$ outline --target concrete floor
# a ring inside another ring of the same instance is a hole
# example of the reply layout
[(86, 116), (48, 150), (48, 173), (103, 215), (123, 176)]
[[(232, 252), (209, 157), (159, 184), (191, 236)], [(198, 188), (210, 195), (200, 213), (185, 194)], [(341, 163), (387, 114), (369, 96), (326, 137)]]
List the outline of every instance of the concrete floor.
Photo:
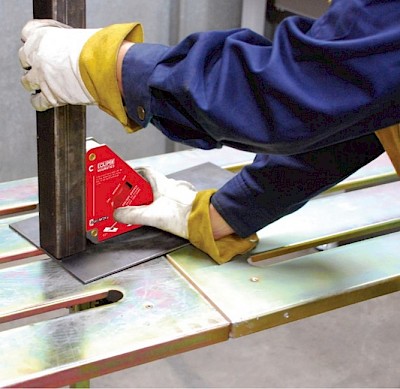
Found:
[(226, 387), (232, 388), (291, 387), (361, 387), (400, 388), (400, 293), (398, 292), (265, 331), (143, 365), (91, 380), (91, 387), (161, 388), (197, 388)]

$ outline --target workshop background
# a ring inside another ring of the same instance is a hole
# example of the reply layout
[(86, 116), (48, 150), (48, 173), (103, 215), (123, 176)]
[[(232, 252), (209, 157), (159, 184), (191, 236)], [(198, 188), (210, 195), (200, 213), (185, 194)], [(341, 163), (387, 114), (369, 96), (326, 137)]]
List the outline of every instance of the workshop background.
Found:
[[(399, 333), (400, 307), (399, 293), (392, 294), (234, 340), (139, 366), (92, 380), (91, 387), (378, 387), (400, 387), (400, 370)], [(0, 0), (0, 102), (1, 132), (0, 153), (0, 182), (36, 176), (36, 154), (35, 113), (30, 104), (28, 94), (23, 90), (19, 80), (22, 74), (17, 53), (21, 44), (19, 39), (21, 28), (32, 16), (32, 2), (27, 0)], [(203, 30), (232, 28), (241, 26), (242, 0), (87, 0), (87, 27), (92, 28), (128, 21), (140, 21), (144, 24), (146, 41), (167, 44), (174, 44), (191, 32)], [(102, 142), (106, 143), (126, 160), (178, 150), (182, 147), (167, 140), (151, 126), (134, 135), (127, 135), (117, 122), (96, 108), (89, 107), (87, 111), (87, 133)], [(266, 24), (265, 34), (272, 34), (274, 25), (290, 11), (300, 12), (316, 17), (326, 6), (326, 0), (281, 0), (281, 9), (269, 9), (274, 20)]]
[[(0, 0), (0, 34), (2, 38), (0, 44), (1, 69), (0, 86), (0, 112), (2, 132), (0, 148), (2, 159), (0, 166), (0, 182), (36, 176), (36, 124), (35, 113), (29, 101), (29, 93), (24, 90), (20, 83), (20, 78), (23, 73), (18, 61), (18, 50), (21, 45), (20, 32), (25, 23), (32, 18), (32, 0)], [(143, 24), (146, 42), (173, 45), (192, 32), (210, 29), (226, 29), (240, 26), (241, 14), (241, 0), (128, 0), (87, 0), (87, 28), (97, 28), (116, 23), (139, 21)], [(95, 107), (87, 107), (87, 135), (92, 136), (101, 143), (106, 143), (124, 159), (133, 159), (182, 149), (182, 146), (170, 141), (151, 125), (135, 134), (127, 134), (117, 121)]]

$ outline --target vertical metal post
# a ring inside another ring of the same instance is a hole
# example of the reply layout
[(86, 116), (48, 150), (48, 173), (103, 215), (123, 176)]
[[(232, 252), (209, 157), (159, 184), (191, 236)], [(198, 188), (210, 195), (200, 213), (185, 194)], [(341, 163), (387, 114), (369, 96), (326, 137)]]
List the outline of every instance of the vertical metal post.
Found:
[[(41, 247), (56, 258), (62, 258), (85, 250), (86, 246), (85, 227), (85, 149), (86, 127), (86, 111), (84, 106), (66, 106), (37, 113), (37, 140), (38, 162), (39, 198), (40, 239)], [(33, 0), (33, 12), (34, 18), (45, 18), (54, 19), (74, 27), (85, 27), (86, 11), (85, 0)]]
[(267, 0), (243, 0), (242, 9), (242, 14), (241, 27), (245, 28), (249, 28), (258, 33), (264, 36), (266, 14)]

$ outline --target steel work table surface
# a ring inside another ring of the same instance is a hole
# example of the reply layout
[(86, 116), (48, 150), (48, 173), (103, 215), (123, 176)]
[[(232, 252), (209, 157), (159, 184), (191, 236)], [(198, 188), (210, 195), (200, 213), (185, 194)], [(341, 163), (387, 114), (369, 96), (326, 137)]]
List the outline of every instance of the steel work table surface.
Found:
[[(190, 246), (124, 271), (84, 286), (52, 260), (40, 257), (31, 263), (21, 264), (16, 260), (12, 266), (0, 270), (0, 321), (4, 322), (60, 308), (78, 307), (77, 312), (0, 332), (1, 355), (0, 374), (0, 386), (62, 386), (154, 360), (252, 333), (377, 296), (400, 290), (400, 235), (387, 230), (384, 235), (320, 252), (313, 253), (279, 261), (248, 263), (247, 258), (238, 258), (222, 266), (216, 264), (203, 253)], [(0, 257), (4, 261), (40, 254), (26, 247), (16, 252), (12, 238), (16, 236), (8, 228), (9, 218), (2, 220)], [(189, 155), (199, 162), (204, 158), (210, 159), (211, 153), (185, 152), (169, 155), (169, 162)], [(105, 298), (111, 294), (119, 301), (82, 310), (85, 305)], [(260, 232), (260, 246), (267, 251), (270, 244), (267, 234)], [(228, 152), (225, 159), (219, 154), (218, 165), (231, 164), (232, 153)], [(18, 201), (7, 206), (14, 214), (18, 208)], [(152, 164), (157, 167), (157, 157), (151, 157)], [(247, 154), (238, 158), (247, 161)], [(7, 193), (5, 184), (1, 193)], [(138, 164), (150, 162), (142, 159)], [(290, 215), (294, 220), (299, 216)]]

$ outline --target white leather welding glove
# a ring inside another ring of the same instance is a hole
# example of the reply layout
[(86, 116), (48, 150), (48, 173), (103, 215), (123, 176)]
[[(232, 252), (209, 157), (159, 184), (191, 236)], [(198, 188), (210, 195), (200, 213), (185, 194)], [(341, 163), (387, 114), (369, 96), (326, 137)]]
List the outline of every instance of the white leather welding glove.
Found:
[(20, 64), (27, 72), (21, 79), (23, 86), (29, 91), (33, 93), (31, 99), (32, 104), (36, 110), (41, 111), (68, 104), (79, 105), (96, 104), (83, 82), (79, 70), (79, 57), (83, 47), (89, 38), (100, 30), (94, 29), (75, 29), (54, 20), (34, 20), (27, 23), (21, 32), (21, 38), (24, 44), (19, 51)]
[(112, 25), (102, 29), (75, 29), (51, 19), (30, 20), (24, 27), (21, 33), (21, 38), (24, 44), (19, 51), (20, 64), (27, 71), (21, 80), (24, 87), (32, 93), (31, 100), (32, 104), (36, 110), (41, 111), (68, 104), (79, 105), (97, 104), (100, 108), (117, 119), (130, 133), (140, 128), (136, 123), (132, 123), (127, 116), (118, 85), (116, 67), (118, 51), (123, 41), (138, 42), (143, 42), (143, 33), (141, 25), (137, 23), (121, 24)]
[(151, 168), (146, 167), (134, 169), (151, 184), (154, 200), (150, 205), (121, 207), (114, 211), (114, 219), (119, 222), (127, 224), (134, 224), (152, 226), (189, 240), (194, 246), (205, 252), (215, 261), (220, 264), (227, 262), (239, 254), (243, 254), (256, 246), (258, 239), (256, 233), (247, 238), (242, 238), (234, 233), (218, 240), (214, 240), (211, 224), (209, 211), (211, 195), (217, 190), (197, 191), (189, 182), (171, 179)]

